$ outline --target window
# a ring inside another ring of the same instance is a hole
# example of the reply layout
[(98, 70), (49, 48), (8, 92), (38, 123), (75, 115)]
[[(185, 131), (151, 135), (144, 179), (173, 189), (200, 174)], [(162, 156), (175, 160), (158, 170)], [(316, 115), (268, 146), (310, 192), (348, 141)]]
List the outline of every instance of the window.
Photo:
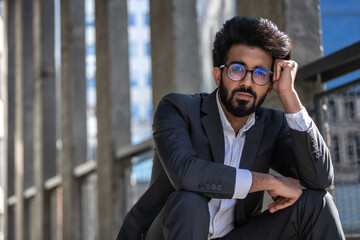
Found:
[(328, 103), (328, 117), (330, 122), (335, 122), (336, 120), (336, 109), (334, 100), (329, 100)]
[(338, 163), (340, 162), (339, 153), (339, 148), (338, 137), (336, 136), (332, 136), (331, 141), (331, 150), (333, 162)]
[(135, 57), (137, 54), (137, 47), (135, 43), (130, 43), (129, 48), (129, 53), (130, 57)]
[(348, 157), (350, 162), (354, 164), (360, 164), (360, 137), (358, 136), (354, 136), (353, 134), (349, 134), (348, 137)]
[(150, 25), (150, 20), (149, 13), (145, 13), (144, 16), (144, 24), (146, 25)]
[(153, 107), (152, 103), (149, 103), (147, 110), (147, 115), (148, 113), (147, 118), (151, 121), (152, 116), (153, 112)]
[(135, 26), (136, 24), (136, 18), (135, 14), (132, 14), (132, 13), (128, 15), (128, 25), (131, 26)]
[(345, 105), (345, 119), (354, 119), (355, 115), (354, 108), (354, 102), (352, 101), (348, 102), (346, 102)]
[(355, 144), (354, 144), (356, 148), (355, 153), (356, 151), (357, 157), (357, 164), (360, 164), (360, 137), (358, 136), (357, 135), (354, 139)]
[(137, 75), (133, 72), (131, 72), (130, 75), (130, 83), (131, 87), (137, 86), (138, 82), (138, 78)]
[(146, 82), (149, 87), (152, 87), (152, 77), (150, 73), (149, 73), (147, 74), (146, 75)]
[(132, 119), (136, 121), (137, 120), (139, 119), (139, 108), (137, 104), (132, 104), (131, 109), (131, 111)]
[(86, 48), (86, 54), (89, 55), (95, 55), (95, 45), (87, 45)]
[(151, 54), (151, 49), (150, 42), (149, 42), (145, 44), (145, 54), (148, 56), (152, 55)]

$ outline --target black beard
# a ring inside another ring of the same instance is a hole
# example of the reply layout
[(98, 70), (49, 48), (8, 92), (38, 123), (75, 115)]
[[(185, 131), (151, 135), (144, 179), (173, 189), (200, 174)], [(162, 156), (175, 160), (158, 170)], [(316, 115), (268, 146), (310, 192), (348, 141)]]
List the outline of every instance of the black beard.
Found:
[[(249, 115), (253, 113), (261, 106), (264, 101), (266, 97), (266, 92), (257, 102), (257, 94), (250, 88), (237, 88), (232, 91), (231, 96), (227, 99), (228, 93), (228, 89), (224, 86), (222, 78), (221, 80), (219, 90), (220, 98), (221, 100), (228, 112), (230, 112), (233, 116), (238, 117), (244, 117)], [(251, 94), (254, 98), (253, 104), (251, 106), (247, 107), (247, 105), (250, 101), (242, 100), (234, 100), (235, 98), (235, 93), (237, 93), (238, 92), (243, 92)]]

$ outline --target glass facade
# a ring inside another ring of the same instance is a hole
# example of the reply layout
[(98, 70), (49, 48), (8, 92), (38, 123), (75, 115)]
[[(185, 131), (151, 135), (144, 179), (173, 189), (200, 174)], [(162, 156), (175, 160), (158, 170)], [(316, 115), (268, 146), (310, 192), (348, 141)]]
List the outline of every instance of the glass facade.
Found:
[(95, 76), (96, 72), (95, 35), (95, 4), (94, 0), (85, 0), (85, 36), (86, 58), (86, 74), (87, 96), (87, 129), (88, 153), (87, 160), (94, 161), (96, 160), (97, 138), (97, 130), (96, 107), (96, 81)]
[(151, 128), (152, 120), (152, 111), (149, 110), (152, 105), (151, 67), (151, 53), (150, 32), (149, 9), (149, 0), (127, 0), (128, 18), (128, 30), (129, 52), (129, 61), (131, 108), (131, 135), (132, 143), (136, 144), (148, 139), (151, 138), (152, 132)]

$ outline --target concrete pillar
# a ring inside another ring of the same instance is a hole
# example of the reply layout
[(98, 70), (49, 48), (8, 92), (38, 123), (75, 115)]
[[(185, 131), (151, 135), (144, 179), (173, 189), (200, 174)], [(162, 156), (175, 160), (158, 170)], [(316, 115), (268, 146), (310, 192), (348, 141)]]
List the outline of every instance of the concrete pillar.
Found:
[(190, 0), (176, 1), (178, 0), (151, 0), (150, 6), (151, 42), (152, 70), (153, 104), (155, 108), (161, 98), (166, 94), (170, 92), (194, 93), (200, 91), (201, 81), (199, 58), (197, 22), (196, 5), (196, 1)]
[[(320, 22), (320, 9), (318, 0), (310, 0), (296, 1), (284, 0), (286, 13), (286, 30), (293, 42), (294, 48), (293, 55), (293, 59), (299, 63), (299, 67), (303, 66), (316, 60), (323, 56), (322, 37), (322, 32)], [(298, 92), (302, 102), (312, 114), (315, 107), (314, 104), (314, 95), (324, 89), (324, 85), (320, 79), (312, 82), (306, 81), (301, 81), (304, 79), (297, 79), (295, 86)]]
[(130, 135), (130, 102), (129, 77), (127, 19), (127, 8), (126, 1), (122, 0), (113, 1), (105, 0), (95, 0), (96, 38), (96, 59), (97, 65), (96, 70), (97, 112), (98, 132), (97, 171), (98, 187), (97, 191), (98, 197), (98, 236), (102, 239), (115, 239), (121, 223), (124, 206), (121, 200), (123, 192), (120, 191), (124, 186), (123, 180), (117, 178), (124, 170), (121, 163), (115, 162), (114, 154), (119, 147), (130, 144), (131, 140)]
[(281, 31), (285, 31), (285, 11), (284, 0), (275, 0), (271, 1), (263, 0), (237, 0), (237, 6), (236, 4), (237, 11), (237, 15), (242, 16), (257, 17), (261, 17), (269, 19), (277, 24), (277, 25)]
[(15, 76), (15, 192), (17, 200), (15, 210), (15, 239), (22, 240), (25, 236), (25, 228), (28, 228), (25, 224), (25, 207), (23, 198), (25, 189), (33, 185), (33, 107), (34, 67), (33, 63), (32, 8), (32, 1), (17, 0), (15, 3), (15, 47), (15, 67), (16, 71)]
[(85, 68), (85, 31), (84, 0), (63, 0), (61, 3), (61, 32), (62, 54), (62, 70), (61, 74), (62, 80), (62, 118), (62, 133), (61, 168), (63, 195), (63, 239), (80, 239), (80, 192), (79, 181), (74, 177), (73, 168), (81, 163), (86, 161), (87, 153), (86, 109), (86, 91)]
[[(315, 60), (316, 59), (322, 56), (320, 19), (319, 10), (319, 5), (318, 0), (306, 0), (302, 1), (280, 0), (269, 1), (265, 0), (237, 0), (237, 14), (253, 17), (259, 17), (268, 18), (278, 25), (279, 29), (286, 32), (290, 37), (294, 46), (292, 59), (296, 61), (300, 67)], [(304, 105), (312, 110), (313, 106), (313, 98), (314, 94), (322, 89), (322, 85), (320, 81), (316, 82), (303, 82), (298, 80), (295, 86)], [(272, 93), (265, 102), (265, 105), (282, 109), (282, 105), (275, 93)]]
[(49, 203), (46, 202), (44, 187), (44, 181), (48, 178), (56, 175), (56, 141), (55, 132), (56, 128), (55, 111), (55, 77), (54, 54), (54, 1), (38, 0), (34, 0), (34, 29), (35, 63), (35, 97), (34, 106), (35, 110), (34, 127), (34, 145), (34, 157), (35, 185), (37, 190), (34, 205), (34, 212), (37, 218), (32, 219), (33, 223), (32, 239), (42, 240), (47, 239), (51, 239), (50, 232), (50, 214)]
[(4, 13), (4, 35), (5, 33), (4, 42), (5, 47), (4, 50), (4, 65), (3, 72), (4, 86), (3, 90), (4, 108), (4, 167), (5, 171), (3, 171), (5, 181), (4, 182), (4, 239), (14, 240), (14, 228), (13, 213), (9, 207), (7, 199), (15, 194), (15, 187), (14, 182), (15, 178), (14, 161), (14, 148), (15, 116), (15, 42), (15, 2), (12, 0), (6, 0), (3, 5)]

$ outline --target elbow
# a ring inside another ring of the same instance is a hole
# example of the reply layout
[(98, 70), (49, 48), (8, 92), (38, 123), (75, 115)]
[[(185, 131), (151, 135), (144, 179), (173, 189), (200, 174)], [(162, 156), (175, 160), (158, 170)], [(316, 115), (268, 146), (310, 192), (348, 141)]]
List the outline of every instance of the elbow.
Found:
[(333, 171), (330, 171), (329, 173), (321, 177), (319, 177), (315, 180), (317, 181), (306, 181), (306, 184), (304, 184), (307, 188), (311, 189), (320, 190), (324, 190), (328, 188), (332, 185), (333, 185), (334, 181), (334, 176)]
[(333, 185), (334, 180), (333, 176), (328, 176), (330, 177), (325, 178), (321, 181), (319, 181), (319, 189), (324, 190), (328, 188), (332, 185)]

